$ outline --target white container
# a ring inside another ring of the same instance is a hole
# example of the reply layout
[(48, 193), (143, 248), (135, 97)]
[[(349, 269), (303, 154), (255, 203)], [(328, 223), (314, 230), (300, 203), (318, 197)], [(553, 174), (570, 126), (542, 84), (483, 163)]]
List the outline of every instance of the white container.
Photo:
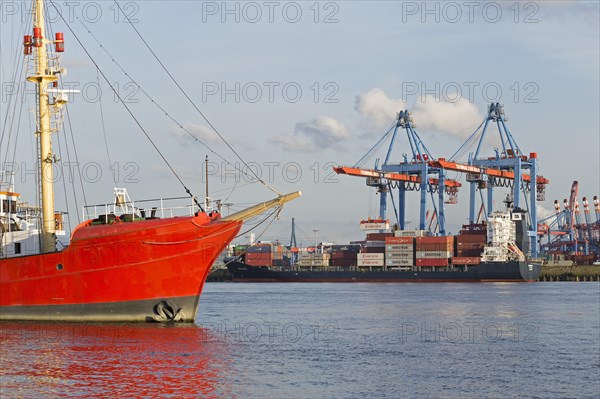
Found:
[(357, 260), (383, 260), (384, 258), (384, 254), (382, 253), (358, 253), (357, 256)]
[(386, 259), (386, 263), (385, 261), (386, 266), (413, 266), (414, 264), (412, 260), (413, 259)]
[(406, 253), (400, 252), (387, 252), (385, 258), (388, 259), (411, 259), (411, 261), (414, 257), (414, 253), (410, 252), (404, 252)]
[(361, 260), (357, 260), (357, 266), (361, 267), (364, 266), (371, 266), (375, 267), (380, 266), (378, 267), (384, 266), (384, 260), (382, 259), (378, 260), (366, 259), (359, 259)]
[(397, 237), (423, 237), (428, 235), (428, 231), (426, 230), (395, 230), (394, 232), (394, 236)]
[(452, 257), (452, 252), (448, 251), (417, 251), (416, 256), (417, 259), (437, 259), (448, 258)]

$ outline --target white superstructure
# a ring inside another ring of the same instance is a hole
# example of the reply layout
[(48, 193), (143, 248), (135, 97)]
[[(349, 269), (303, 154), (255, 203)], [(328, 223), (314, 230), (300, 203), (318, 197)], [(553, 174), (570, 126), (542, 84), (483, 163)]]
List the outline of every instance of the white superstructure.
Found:
[(505, 211), (496, 211), (491, 214), (488, 219), (487, 230), (487, 244), (481, 256), (482, 262), (497, 262), (520, 261), (524, 261), (525, 257), (516, 244), (516, 232), (515, 223), (512, 217), (521, 217), (522, 214), (518, 213), (513, 214), (510, 210)]

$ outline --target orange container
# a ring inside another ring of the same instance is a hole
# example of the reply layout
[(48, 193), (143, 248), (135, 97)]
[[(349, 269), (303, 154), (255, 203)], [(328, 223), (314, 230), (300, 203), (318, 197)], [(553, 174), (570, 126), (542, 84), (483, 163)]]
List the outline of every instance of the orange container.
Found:
[(414, 237), (386, 237), (385, 240), (386, 245), (389, 244), (412, 244), (414, 239)]

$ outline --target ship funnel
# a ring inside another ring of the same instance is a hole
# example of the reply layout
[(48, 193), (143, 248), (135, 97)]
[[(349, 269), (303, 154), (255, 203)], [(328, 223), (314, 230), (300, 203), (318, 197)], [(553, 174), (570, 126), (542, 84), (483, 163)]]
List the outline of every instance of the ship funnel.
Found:
[(243, 221), (249, 219), (275, 207), (280, 206), (300, 196), (302, 192), (298, 191), (289, 194), (281, 195), (278, 197), (269, 201), (264, 202), (227, 216), (222, 218), (221, 220), (226, 221)]

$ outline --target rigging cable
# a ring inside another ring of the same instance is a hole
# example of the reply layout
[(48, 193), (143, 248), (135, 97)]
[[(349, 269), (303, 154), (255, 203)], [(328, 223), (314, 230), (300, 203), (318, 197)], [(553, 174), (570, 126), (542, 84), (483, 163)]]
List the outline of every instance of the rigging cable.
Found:
[(380, 149), (383, 145), (388, 136), (395, 126), (398, 121), (394, 121), (388, 130), (384, 134), (367, 152), (367, 153), (356, 162), (353, 167), (361, 167), (371, 158), (374, 153)]
[(185, 184), (161, 151), (135, 116), (131, 110), (123, 100), (117, 90), (114, 89), (107, 77), (97, 64), (94, 59), (71, 27), (67, 22), (57, 6), (55, 5), (53, 0), (50, 0), (56, 11), (71, 33), (80, 45), (88, 57), (97, 69), (111, 89), (119, 101), (125, 108), (156, 151), (179, 182), (183, 187), (185, 191), (192, 199), (201, 211), (205, 211), (204, 210), (196, 198)]
[[(78, 16), (76, 18), (82, 26), (111, 60), (130, 80), (150, 101), (153, 104), (166, 116), (195, 141), (207, 149), (211, 153), (213, 154), (235, 170), (247, 176), (251, 176), (245, 170), (230, 162), (201, 140), (180, 122), (174, 118), (171, 114), (142, 87), (124, 68), (114, 57), (99, 40), (87, 26)], [(246, 169), (250, 169), (247, 166)]]
[[(102, 97), (100, 94), (98, 103), (99, 101), (100, 114), (102, 130), (103, 134), (106, 153), (109, 165), (109, 169), (113, 166), (110, 155), (107, 136), (106, 132), (104, 115), (103, 110), (102, 101)], [(96, 75), (97, 83), (99, 88), (101, 87), (100, 85), (99, 72), (97, 68)]]
[[(5, 163), (8, 159), (10, 146), (17, 105), (15, 101), (13, 106), (13, 96), (9, 96), (6, 115), (2, 129), (2, 134), (0, 138), (0, 149), (6, 136), (7, 139), (7, 144), (5, 156)], [(20, 48), (18, 45), (15, 49), (14, 59), (19, 59), (13, 73), (13, 78), (12, 82), (22, 82), (24, 81), (23, 77), (27, 69), (25, 66), (25, 57), (19, 56)], [(11, 106), (13, 107), (13, 111), (12, 118), (9, 117)], [(21, 114), (24, 101), (21, 101), (21, 108), (19, 112)], [(19, 90), (23, 99), (24, 94), (24, 90)], [(15, 138), (15, 154), (16, 152), (17, 138)], [(8, 137), (7, 134), (7, 126), (10, 119), (10, 124), (8, 127)], [(24, 33), (26, 24), (23, 24), (23, 33)], [(23, 86), (16, 86), (19, 89)], [(13, 157), (13, 163), (16, 158)], [(18, 134), (18, 126), (17, 128), (17, 136)], [(26, 22), (30, 21), (28, 18)], [(19, 122), (21, 117), (19, 115)], [(29, 59), (27, 59), (28, 63)]]
[(194, 102), (166, 67), (139, 32), (126, 13), (122, 9), (119, 3), (115, 0), (114, 2), (125, 17), (127, 21), (160, 65), (177, 87), (199, 114), (230, 150), (239, 159), (261, 184), (279, 196), (283, 195), (261, 179), (249, 166), (246, 161), (242, 158), (209, 120)]

